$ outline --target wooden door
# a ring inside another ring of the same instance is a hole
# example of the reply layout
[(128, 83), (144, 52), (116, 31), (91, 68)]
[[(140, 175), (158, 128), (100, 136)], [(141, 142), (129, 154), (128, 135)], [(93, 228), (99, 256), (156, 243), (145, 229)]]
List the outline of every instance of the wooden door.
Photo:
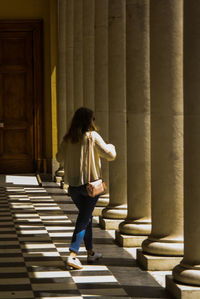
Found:
[(36, 114), (38, 98), (36, 98), (37, 92), (33, 89), (37, 88), (36, 79), (38, 69), (34, 66), (39, 63), (35, 61), (35, 48), (34, 29), (30, 26), (23, 26), (19, 28), (12, 29), (14, 24), (6, 26), (4, 24), (3, 28), (0, 32), (0, 173), (31, 173), (36, 170), (38, 153), (37, 151), (39, 139), (37, 134), (38, 130), (37, 113)]

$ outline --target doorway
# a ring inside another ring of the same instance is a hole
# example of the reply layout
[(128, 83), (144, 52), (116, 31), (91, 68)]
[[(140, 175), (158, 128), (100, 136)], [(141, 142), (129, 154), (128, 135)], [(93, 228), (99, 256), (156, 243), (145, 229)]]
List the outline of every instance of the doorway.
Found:
[(43, 146), (42, 137), (43, 133), (42, 116), (42, 63), (42, 21), (38, 20), (28, 21), (0, 21), (0, 173), (33, 173), (41, 168), (41, 162), (43, 158)]

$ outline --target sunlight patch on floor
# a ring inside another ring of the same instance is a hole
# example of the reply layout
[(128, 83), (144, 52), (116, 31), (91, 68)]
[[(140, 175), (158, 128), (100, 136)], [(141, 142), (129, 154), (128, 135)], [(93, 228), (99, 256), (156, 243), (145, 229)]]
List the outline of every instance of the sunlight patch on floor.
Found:
[(138, 248), (125, 248), (124, 246), (124, 250), (128, 252), (134, 259), (136, 259), (137, 251)]
[(15, 185), (38, 185), (38, 182), (36, 177), (34, 176), (28, 176), (12, 175), (6, 175), (6, 179), (5, 183), (11, 183)]
[(77, 276), (73, 277), (73, 279), (75, 282), (76, 283), (88, 283), (86, 284), (93, 283), (98, 283), (96, 282), (102, 283), (107, 282), (105, 283), (112, 282), (117, 282), (117, 281), (114, 276), (108, 275), (102, 276), (104, 275), (100, 276), (97, 276), (93, 275), (95, 276)]
[(166, 279), (165, 281), (166, 275), (172, 275), (172, 271), (148, 271), (148, 272), (161, 286), (165, 288), (166, 284)]

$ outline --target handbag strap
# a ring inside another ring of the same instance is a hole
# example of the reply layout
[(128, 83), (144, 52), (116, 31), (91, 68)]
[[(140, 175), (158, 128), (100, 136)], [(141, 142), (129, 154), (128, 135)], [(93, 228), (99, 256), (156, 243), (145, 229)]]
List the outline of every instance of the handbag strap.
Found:
[(92, 138), (91, 133), (90, 131), (88, 141), (89, 145), (88, 150), (88, 182), (90, 182), (90, 176), (91, 162), (91, 148)]

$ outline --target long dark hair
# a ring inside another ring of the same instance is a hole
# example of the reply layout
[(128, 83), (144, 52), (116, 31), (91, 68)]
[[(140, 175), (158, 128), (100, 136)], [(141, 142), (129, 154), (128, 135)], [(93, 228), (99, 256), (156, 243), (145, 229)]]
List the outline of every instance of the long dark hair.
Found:
[(69, 140), (73, 143), (76, 143), (80, 141), (85, 133), (85, 132), (90, 131), (97, 130), (97, 129), (94, 123), (94, 113), (91, 109), (83, 107), (82, 107), (77, 110), (76, 111), (72, 119), (70, 127), (67, 133), (64, 137), (64, 140)]

